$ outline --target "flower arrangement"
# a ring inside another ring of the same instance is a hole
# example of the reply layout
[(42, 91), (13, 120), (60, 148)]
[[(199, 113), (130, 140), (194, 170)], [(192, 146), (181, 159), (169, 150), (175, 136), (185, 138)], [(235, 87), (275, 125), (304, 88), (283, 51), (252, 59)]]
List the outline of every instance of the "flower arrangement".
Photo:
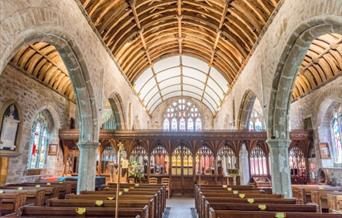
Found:
[(129, 167), (129, 177), (134, 178), (137, 180), (141, 180), (144, 176), (143, 171), (143, 166), (139, 163), (136, 161), (131, 161)]

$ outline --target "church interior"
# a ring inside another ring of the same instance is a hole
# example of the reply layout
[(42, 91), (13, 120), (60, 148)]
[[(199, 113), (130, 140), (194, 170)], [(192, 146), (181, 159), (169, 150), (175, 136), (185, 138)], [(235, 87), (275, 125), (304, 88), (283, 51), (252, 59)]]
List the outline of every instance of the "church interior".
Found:
[(0, 217), (52, 217), (211, 218), (342, 218), (342, 0), (58, 0), (0, 0)]

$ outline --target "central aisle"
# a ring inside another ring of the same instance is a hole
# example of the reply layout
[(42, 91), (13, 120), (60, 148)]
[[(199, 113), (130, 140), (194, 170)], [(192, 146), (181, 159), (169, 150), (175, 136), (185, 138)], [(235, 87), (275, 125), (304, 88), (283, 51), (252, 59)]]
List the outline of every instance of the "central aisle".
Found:
[(180, 198), (174, 197), (176, 198), (167, 199), (166, 207), (170, 207), (170, 213), (168, 217), (169, 218), (193, 218), (192, 212), (191, 209), (195, 207), (194, 202), (194, 198)]

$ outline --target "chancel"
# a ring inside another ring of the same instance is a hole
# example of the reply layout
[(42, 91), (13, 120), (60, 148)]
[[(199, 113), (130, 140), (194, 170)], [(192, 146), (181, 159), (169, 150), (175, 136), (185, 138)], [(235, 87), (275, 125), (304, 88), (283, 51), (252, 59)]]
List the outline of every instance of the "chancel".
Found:
[(78, 217), (187, 218), (283, 218), (342, 218), (342, 0), (58, 0), (0, 0), (0, 217)]

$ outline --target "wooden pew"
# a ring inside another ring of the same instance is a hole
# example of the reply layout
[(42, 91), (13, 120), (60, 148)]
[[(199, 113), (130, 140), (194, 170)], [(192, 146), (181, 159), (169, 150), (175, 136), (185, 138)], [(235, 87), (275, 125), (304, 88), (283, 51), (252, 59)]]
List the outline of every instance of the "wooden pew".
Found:
[[(208, 208), (206, 208), (206, 203), (204, 202), (208, 201), (210, 203), (242, 203), (249, 204), (249, 198), (232, 198), (212, 197), (204, 197), (203, 195), (201, 202), (199, 206), (198, 212), (201, 217), (210, 209)], [(294, 199), (289, 199), (269, 198), (253, 198), (253, 203), (258, 204), (290, 204), (294, 205), (296, 202), (296, 200)]]
[(0, 209), (0, 215), (2, 215), (10, 213), (17, 212), (19, 208), (25, 204), (26, 202), (26, 192), (15, 192), (11, 193), (0, 193), (1, 206)]
[(301, 204), (305, 204), (311, 202), (312, 202), (311, 195), (311, 191), (325, 190), (326, 191), (342, 191), (342, 187), (337, 187), (325, 185), (292, 185), (292, 187), (293, 197), (297, 199), (297, 202)]
[(228, 210), (249, 211), (273, 211), (278, 212), (276, 211), (289, 212), (317, 212), (318, 209), (316, 205), (305, 205), (283, 204), (258, 204), (236, 203), (211, 203), (211, 204), (207, 201), (206, 200), (205, 205), (206, 203), (204, 213), (201, 217), (205, 218), (209, 218), (209, 211), (211, 207), (215, 210)]
[(47, 190), (44, 188), (36, 188), (32, 187), (32, 188), (23, 187), (22, 189), (18, 190), (17, 188), (11, 187), (12, 188), (7, 187), (4, 189), (0, 189), (5, 193), (21, 193), (21, 192), (26, 194), (26, 199), (25, 204), (31, 204), (37, 206), (43, 206), (45, 203), (45, 197)]
[[(85, 207), (85, 213), (81, 215), (75, 212), (79, 207), (48, 207), (30, 206), (26, 206), (21, 209), (20, 217), (28, 217), (32, 218), (34, 217), (38, 218), (38, 217), (61, 218), (68, 218), (81, 216), (82, 217), (86, 217), (93, 218), (97, 217), (106, 218), (113, 218), (115, 213), (115, 209), (109, 207), (105, 208), (93, 207)], [(119, 217), (132, 218), (148, 218), (148, 210), (147, 206), (143, 208), (119, 208)]]
[(333, 213), (342, 213), (342, 194), (327, 194), (327, 202), (329, 210), (329, 212)]
[(55, 197), (64, 198), (66, 192), (64, 187), (63, 184), (56, 184), (54, 185), (50, 184), (46, 184), (24, 183), (21, 183), (17, 184), (8, 184), (4, 186), (1, 186), (0, 189), (10, 189), (17, 188), (21, 187), (25, 189), (34, 188), (45, 188), (46, 190), (46, 198), (53, 198)]
[[(115, 200), (104, 200), (99, 202), (98, 200), (73, 199), (49, 199), (48, 204), (48, 206), (53, 207), (110, 207), (115, 208), (116, 205)], [(147, 205), (149, 213), (149, 218), (153, 218), (155, 217), (154, 210), (153, 199), (120, 199), (119, 202), (119, 208), (143, 208)]]
[(303, 212), (284, 212), (262, 211), (248, 211), (226, 210), (215, 210), (212, 208), (210, 208), (210, 213), (209, 217), (212, 218), (270, 218), (281, 217), (280, 214), (285, 216), (281, 216), (283, 217), (290, 218), (342, 218), (342, 215), (334, 214), (323, 214), (319, 213)]
[(312, 202), (317, 204), (318, 205), (321, 212), (327, 212), (329, 210), (327, 196), (329, 194), (334, 195), (334, 194), (338, 195), (338, 194), (342, 195), (342, 192), (332, 191), (320, 190), (316, 190), (318, 191), (311, 191), (311, 198)]
[[(165, 208), (166, 206), (166, 196), (167, 198), (166, 188), (164, 185), (160, 184), (130, 184), (126, 183), (124, 184), (120, 184), (120, 188), (138, 189), (146, 189), (157, 188), (161, 189), (161, 196), (163, 200), (161, 203), (162, 203), (162, 208)], [(102, 187), (104, 191), (105, 190), (116, 190), (116, 183), (108, 183), (107, 185)]]
[[(148, 200), (152, 199), (152, 211), (151, 211), (154, 215), (154, 217), (161, 217), (163, 212), (163, 210), (158, 206), (161, 204), (158, 204), (157, 199), (157, 194), (140, 195), (136, 195), (130, 194), (132, 195), (123, 195), (118, 198), (121, 200), (131, 200), (135, 199), (142, 200)], [(89, 200), (105, 200), (112, 199), (113, 202), (115, 202), (115, 195), (113, 194), (82, 194), (78, 195), (71, 194), (67, 195), (66, 194), (66, 199), (70, 199)]]

